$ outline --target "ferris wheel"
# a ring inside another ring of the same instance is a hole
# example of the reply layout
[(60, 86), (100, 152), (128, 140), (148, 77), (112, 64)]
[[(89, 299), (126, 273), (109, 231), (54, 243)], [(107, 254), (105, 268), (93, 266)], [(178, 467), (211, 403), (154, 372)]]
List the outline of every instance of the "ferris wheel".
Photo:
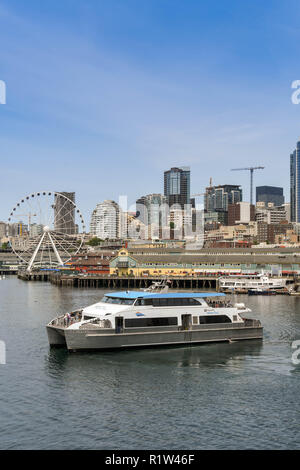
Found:
[(29, 271), (35, 268), (51, 268), (62, 266), (79, 252), (84, 241), (85, 231), (85, 226), (83, 217), (74, 200), (74, 193), (61, 193), (54, 191), (42, 191), (29, 194), (23, 198), (14, 206), (9, 215), (7, 227), (7, 236), (13, 251), (20, 260), (23, 266)]

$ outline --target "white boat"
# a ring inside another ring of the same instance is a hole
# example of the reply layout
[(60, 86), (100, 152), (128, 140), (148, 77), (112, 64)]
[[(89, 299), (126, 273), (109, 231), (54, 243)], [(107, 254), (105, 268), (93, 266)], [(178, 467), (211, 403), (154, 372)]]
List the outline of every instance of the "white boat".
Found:
[(219, 286), (219, 291), (224, 292), (247, 291), (250, 289), (263, 289), (278, 290), (286, 288), (286, 280), (282, 278), (276, 278), (270, 277), (264, 273), (254, 275), (231, 275), (218, 278)]
[(156, 293), (141, 291), (122, 291), (108, 293), (97, 303), (76, 311), (59, 316), (51, 321), (47, 326), (48, 337), (50, 346), (63, 346), (72, 351), (81, 350), (98, 350), (156, 346), (189, 345), (200, 343), (254, 339), (262, 339), (263, 331), (260, 321), (242, 317), (251, 311), (242, 303), (232, 305), (225, 295), (220, 293)]

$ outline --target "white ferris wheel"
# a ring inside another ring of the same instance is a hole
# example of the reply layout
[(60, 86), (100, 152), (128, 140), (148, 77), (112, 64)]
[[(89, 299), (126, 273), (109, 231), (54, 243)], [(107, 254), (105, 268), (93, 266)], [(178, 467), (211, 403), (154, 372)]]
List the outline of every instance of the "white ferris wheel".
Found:
[(79, 252), (84, 241), (85, 231), (85, 226), (83, 216), (73, 200), (72, 193), (61, 193), (54, 191), (42, 191), (29, 194), (23, 198), (14, 206), (9, 215), (7, 227), (7, 236), (13, 251), (20, 260), (23, 266), (29, 271), (35, 268), (54, 268), (63, 265)]

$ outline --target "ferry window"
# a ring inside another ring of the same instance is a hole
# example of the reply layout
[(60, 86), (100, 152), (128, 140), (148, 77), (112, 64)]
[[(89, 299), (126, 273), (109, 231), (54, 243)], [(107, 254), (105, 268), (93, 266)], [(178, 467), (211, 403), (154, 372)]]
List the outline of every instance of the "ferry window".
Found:
[(237, 321), (237, 315), (233, 315), (233, 321)]
[(189, 300), (189, 304), (192, 305), (199, 305), (199, 302), (201, 305), (201, 301), (197, 299), (191, 298), (186, 300)]
[(137, 299), (135, 303), (135, 306), (139, 306), (152, 305), (152, 299)]
[(177, 325), (177, 318), (175, 317), (161, 317), (157, 318), (141, 318), (125, 319), (125, 328), (136, 327), (143, 327), (162, 326)]
[(198, 324), (198, 317), (197, 316), (193, 316), (192, 319), (192, 323), (194, 324)]
[(203, 316), (199, 317), (200, 319), (200, 324), (205, 324), (224, 323), (231, 323), (231, 319), (228, 316), (224, 315), (206, 315), (208, 316)]
[(124, 299), (112, 297), (107, 297), (107, 296), (102, 299), (102, 302), (113, 304), (133, 305), (134, 299)]
[(199, 302), (197, 299), (191, 298), (155, 298), (157, 299), (153, 299), (153, 306), (155, 307), (170, 306), (187, 306), (198, 305), (199, 307)]

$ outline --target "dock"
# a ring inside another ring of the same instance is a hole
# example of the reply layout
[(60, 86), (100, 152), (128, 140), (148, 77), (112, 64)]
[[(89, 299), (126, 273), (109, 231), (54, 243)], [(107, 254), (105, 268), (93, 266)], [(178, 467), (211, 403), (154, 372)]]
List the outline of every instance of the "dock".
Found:
[[(136, 277), (126, 276), (101, 275), (85, 274), (69, 274), (57, 272), (37, 271), (35, 272), (19, 271), (17, 277), (25, 281), (34, 281), (47, 282), (47, 281), (60, 287), (89, 288), (104, 288), (113, 289), (117, 288), (124, 289), (140, 289), (149, 287), (153, 282), (157, 282), (166, 278), (159, 276)], [(218, 283), (217, 276), (198, 276), (196, 277), (188, 276), (186, 277), (170, 277), (172, 284), (172, 288), (177, 289), (200, 289), (205, 288), (212, 289), (216, 289)]]
[[(85, 274), (79, 273), (73, 274), (62, 272), (35, 271), (31, 272), (23, 271), (18, 271), (18, 277), (25, 281), (30, 281), (49, 282), (59, 287), (102, 289), (116, 289), (137, 290), (147, 288), (151, 286), (153, 282), (157, 282), (162, 281), (166, 277), (158, 276), (137, 277), (131, 276), (123, 276), (92, 274)], [(195, 277), (189, 276), (180, 277), (170, 276), (168, 278), (171, 282), (171, 288), (176, 289), (196, 290), (203, 289), (211, 289), (219, 291), (218, 276), (214, 275), (208, 276), (199, 276)], [(293, 287), (294, 292), (300, 291), (300, 276), (298, 279), (286, 278)], [(240, 292), (236, 291), (235, 293), (248, 293), (242, 289)], [(285, 291), (284, 293), (289, 293)]]

